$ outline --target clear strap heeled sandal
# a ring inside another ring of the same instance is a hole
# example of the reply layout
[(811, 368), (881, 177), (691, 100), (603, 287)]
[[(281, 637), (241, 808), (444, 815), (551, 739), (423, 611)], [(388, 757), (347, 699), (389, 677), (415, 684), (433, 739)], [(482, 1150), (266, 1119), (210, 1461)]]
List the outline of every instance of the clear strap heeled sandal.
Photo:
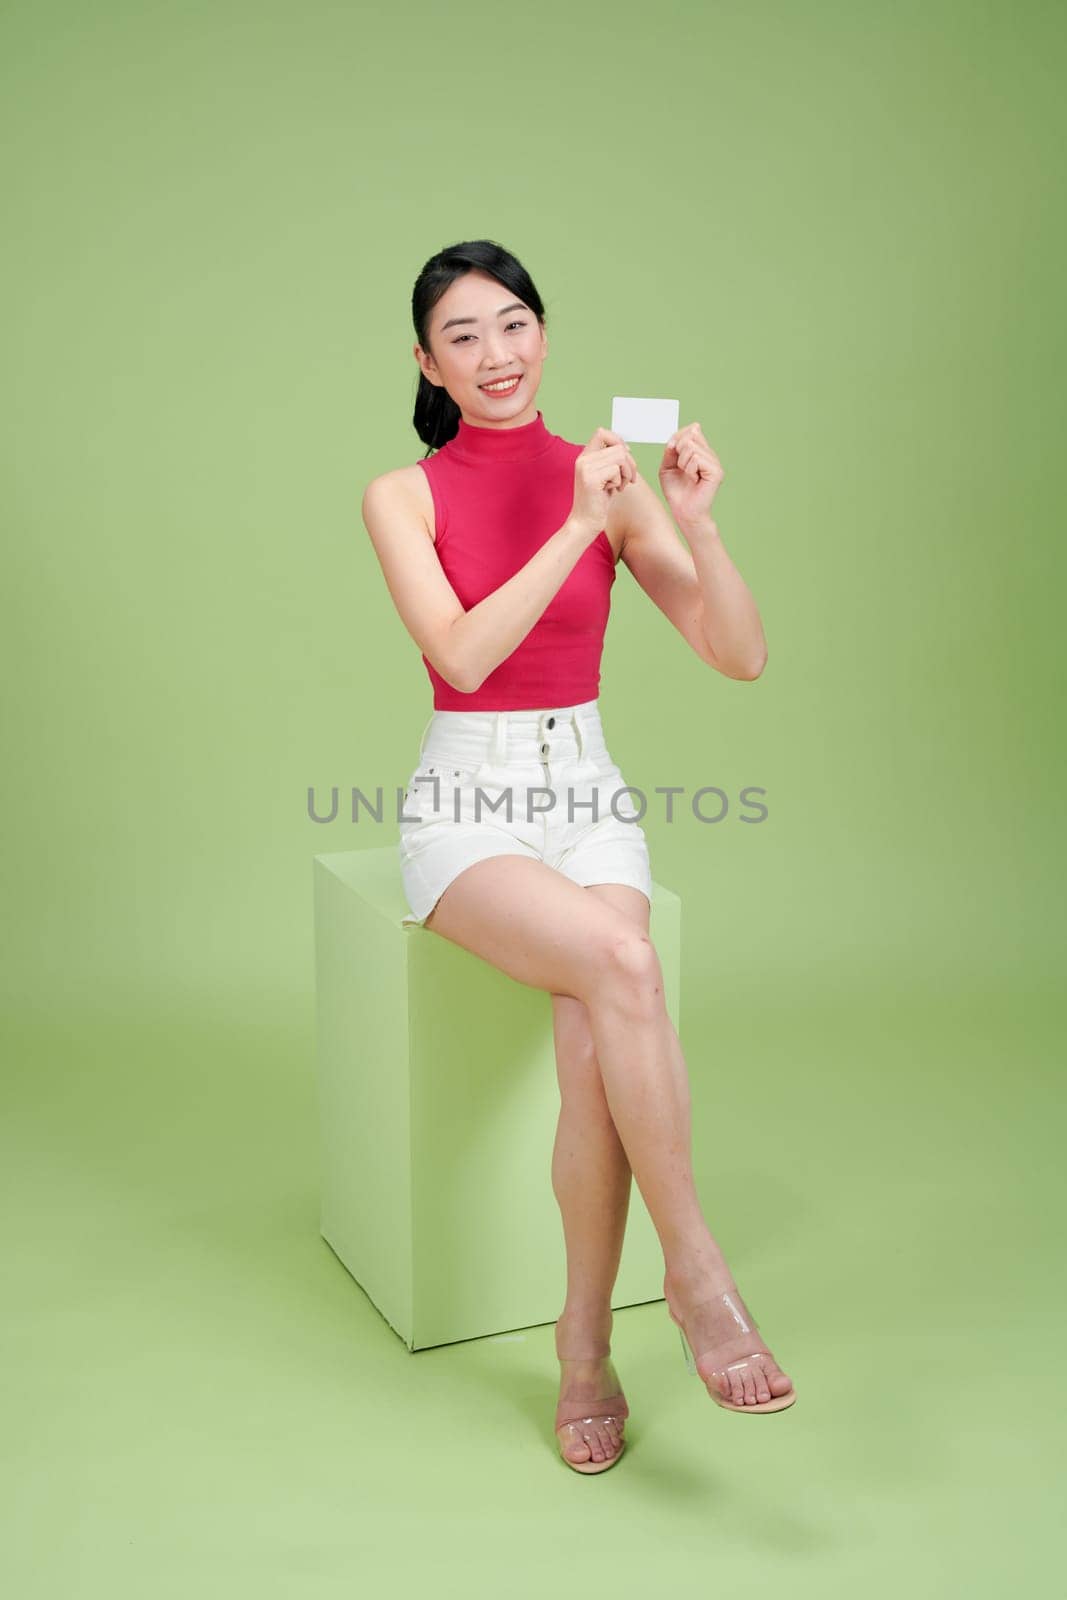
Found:
[[(593, 1399), (561, 1398), (556, 1406), (555, 1427), (561, 1458), (567, 1466), (580, 1473), (598, 1473), (612, 1467), (625, 1451), (625, 1440), (622, 1434), (622, 1426), (629, 1414), (629, 1408), (621, 1389), (617, 1389), (611, 1394)], [(592, 1454), (592, 1446), (586, 1432), (588, 1428), (606, 1422), (615, 1422), (619, 1438), (619, 1448), (602, 1461), (594, 1461)], [(590, 1455), (587, 1461), (572, 1461), (565, 1452), (568, 1445), (580, 1439), (590, 1448)], [(568, 1361), (576, 1358), (558, 1357), (565, 1369)], [(612, 1382), (617, 1384), (618, 1378), (611, 1366)], [(594, 1357), (577, 1359), (599, 1359)]]
[(768, 1389), (770, 1377), (777, 1376), (781, 1369), (772, 1374), (759, 1358), (764, 1354), (777, 1369), (777, 1362), (758, 1333), (758, 1325), (735, 1286), (700, 1302), (699, 1308), (705, 1326), (710, 1322), (710, 1332), (703, 1335), (704, 1348), (694, 1357), (682, 1322), (667, 1299), (669, 1313), (678, 1328), (688, 1373), (703, 1377), (710, 1396), (724, 1409), (746, 1413), (777, 1412), (793, 1405), (797, 1397), (794, 1388), (781, 1395), (772, 1394), (769, 1400), (737, 1404), (721, 1392), (720, 1377), (739, 1377), (747, 1371), (757, 1380), (761, 1372)]

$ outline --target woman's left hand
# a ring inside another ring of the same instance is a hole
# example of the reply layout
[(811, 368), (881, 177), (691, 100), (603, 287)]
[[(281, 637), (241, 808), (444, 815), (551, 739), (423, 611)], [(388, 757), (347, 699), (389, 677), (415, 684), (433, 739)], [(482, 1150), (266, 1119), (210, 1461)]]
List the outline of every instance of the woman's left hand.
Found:
[(705, 439), (698, 422), (693, 422), (678, 430), (667, 442), (658, 476), (665, 497), (676, 522), (681, 526), (685, 522), (696, 523), (708, 515), (713, 500), (724, 477), (720, 461)]

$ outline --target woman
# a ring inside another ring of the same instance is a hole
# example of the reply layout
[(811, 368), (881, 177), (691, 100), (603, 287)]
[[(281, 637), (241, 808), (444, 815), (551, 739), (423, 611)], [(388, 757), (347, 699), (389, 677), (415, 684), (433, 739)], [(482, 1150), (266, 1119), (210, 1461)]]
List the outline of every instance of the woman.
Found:
[(780, 1410), (796, 1395), (759, 1335), (700, 1211), (690, 1163), (689, 1089), (685, 1062), (664, 1002), (659, 960), (648, 936), (652, 880), (645, 837), (605, 743), (597, 706), (600, 659), (616, 565), (620, 558), (702, 659), (732, 679), (756, 678), (767, 654), (755, 602), (722, 545), (708, 509), (723, 472), (695, 422), (679, 430), (666, 447), (659, 479), (689, 551), (620, 436), (600, 427), (584, 448), (549, 432), (535, 402), (547, 349), (543, 303), (523, 266), (497, 243), (481, 239), (447, 248), (425, 263), (412, 293), (419, 381), (413, 424), (430, 457), (373, 479), (363, 496), (363, 517), (399, 615), (421, 651), (434, 691), (434, 706), (401, 815), (400, 861), (411, 925), (425, 926), (551, 996), (561, 1109), (551, 1168), (567, 1251), (567, 1295), (554, 1335), (562, 1372), (556, 1420), (561, 1456), (576, 1471), (601, 1472), (620, 1458), (628, 1410), (610, 1354), (613, 1294), (634, 1174), (665, 1252), (664, 1294), (689, 1364), (722, 1407), (747, 1412)]

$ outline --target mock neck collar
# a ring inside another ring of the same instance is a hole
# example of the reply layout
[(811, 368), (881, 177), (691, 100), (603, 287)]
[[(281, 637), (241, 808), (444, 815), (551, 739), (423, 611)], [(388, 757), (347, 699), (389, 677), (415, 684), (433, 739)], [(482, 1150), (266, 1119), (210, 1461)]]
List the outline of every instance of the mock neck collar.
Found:
[(552, 445), (554, 438), (545, 425), (542, 412), (539, 408), (535, 420), (517, 427), (499, 428), (471, 425), (461, 416), (458, 423), (458, 432), (442, 448), (455, 458), (476, 463), (514, 462), (532, 459), (542, 454)]

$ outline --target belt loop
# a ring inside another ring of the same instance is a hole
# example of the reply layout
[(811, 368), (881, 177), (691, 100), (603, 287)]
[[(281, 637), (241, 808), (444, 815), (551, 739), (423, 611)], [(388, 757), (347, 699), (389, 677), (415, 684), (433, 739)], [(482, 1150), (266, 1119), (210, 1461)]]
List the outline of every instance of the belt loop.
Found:
[(431, 715), (426, 725), (420, 738), (418, 766), (421, 768), (426, 737), (436, 715), (436, 709)]
[(507, 754), (507, 742), (508, 714), (506, 710), (502, 710), (497, 713), (495, 722), (493, 747), (494, 755), (494, 762), (497, 766), (506, 764)]
[(588, 743), (582, 719), (579, 711), (576, 706), (572, 712), (572, 719), (578, 747), (577, 754), (577, 759), (580, 763), (585, 760)]
[(506, 746), (504, 736), (506, 728), (506, 713), (501, 711), (488, 713), (492, 717), (490, 737), (482, 758), (474, 774), (475, 783), (487, 775), (489, 770), (502, 764), (506, 756)]
[(594, 778), (598, 773), (597, 759), (591, 752), (590, 723), (579, 709), (575, 708), (573, 712), (573, 720), (579, 747), (576, 759), (580, 762), (583, 776), (587, 778)]

